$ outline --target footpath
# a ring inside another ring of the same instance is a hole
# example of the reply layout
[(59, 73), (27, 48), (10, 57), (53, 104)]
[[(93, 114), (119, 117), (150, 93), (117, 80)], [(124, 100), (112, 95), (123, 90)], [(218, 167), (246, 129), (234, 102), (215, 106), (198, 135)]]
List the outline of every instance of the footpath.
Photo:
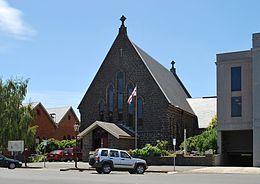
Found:
[[(149, 166), (146, 172), (151, 173), (165, 173), (169, 174), (188, 173), (194, 173), (215, 174), (260, 174), (260, 168), (254, 167), (220, 167), (214, 166), (210, 167), (200, 166), (176, 166), (174, 172), (174, 167), (172, 166)], [(21, 169), (45, 169), (49, 170), (66, 171), (72, 170), (87, 171), (96, 170), (92, 168), (91, 168), (89, 164), (85, 162), (78, 162), (78, 168), (75, 168), (75, 163), (73, 162), (46, 162), (44, 168), (44, 164), (45, 163), (42, 162), (38, 163), (29, 163), (27, 168), (23, 165)]]

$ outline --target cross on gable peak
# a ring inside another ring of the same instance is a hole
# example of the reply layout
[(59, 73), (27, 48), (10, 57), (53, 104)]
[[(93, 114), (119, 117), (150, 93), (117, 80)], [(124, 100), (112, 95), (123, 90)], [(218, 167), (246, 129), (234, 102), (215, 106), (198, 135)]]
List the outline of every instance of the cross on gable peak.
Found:
[(125, 26), (124, 21), (125, 23), (126, 18), (123, 14), (120, 19), (121, 23), (122, 21), (120, 28), (119, 29), (119, 33), (126, 34), (127, 33), (126, 29), (127, 29)]

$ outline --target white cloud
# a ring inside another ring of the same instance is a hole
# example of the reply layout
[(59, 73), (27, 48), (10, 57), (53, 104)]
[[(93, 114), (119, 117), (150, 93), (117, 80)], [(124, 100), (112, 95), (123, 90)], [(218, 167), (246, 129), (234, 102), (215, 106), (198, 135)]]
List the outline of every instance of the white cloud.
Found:
[(22, 19), (22, 17), (23, 13), (19, 10), (12, 7), (5, 1), (7, 0), (0, 0), (0, 31), (2, 31), (11, 35), (18, 39), (22, 39), (23, 40), (28, 39), (32, 36), (35, 35), (36, 31), (31, 28), (24, 23)]

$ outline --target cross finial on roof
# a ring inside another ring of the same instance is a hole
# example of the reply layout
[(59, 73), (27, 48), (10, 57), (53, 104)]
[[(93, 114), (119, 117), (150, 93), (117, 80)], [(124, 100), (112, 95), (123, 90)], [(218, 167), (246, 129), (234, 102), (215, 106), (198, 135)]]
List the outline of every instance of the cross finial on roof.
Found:
[(127, 32), (126, 29), (127, 29), (124, 24), (124, 23), (126, 19), (126, 18), (123, 14), (120, 19), (122, 23), (119, 29), (119, 33), (124, 34), (128, 33)]
[(123, 14), (120, 19), (122, 23), (122, 25), (120, 25), (125, 27), (124, 22), (126, 19), (126, 18)]
[(174, 65), (175, 65), (175, 61), (174, 60), (170, 63), (172, 64), (172, 68), (169, 70), (174, 74), (176, 74), (176, 69)]

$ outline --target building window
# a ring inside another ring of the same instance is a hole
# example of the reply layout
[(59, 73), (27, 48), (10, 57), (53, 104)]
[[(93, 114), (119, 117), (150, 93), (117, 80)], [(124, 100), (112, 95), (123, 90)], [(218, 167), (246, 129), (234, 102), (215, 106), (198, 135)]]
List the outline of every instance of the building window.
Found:
[(110, 85), (107, 90), (107, 97), (108, 111), (109, 121), (112, 122), (113, 120), (113, 112), (114, 108), (113, 95), (113, 91), (114, 89), (112, 85)]
[(139, 96), (137, 103), (137, 116), (138, 122), (141, 126), (143, 122), (143, 99), (140, 97)]
[(241, 91), (241, 67), (231, 67), (231, 91)]
[(123, 117), (122, 118), (123, 110), (123, 93), (124, 89), (123, 88), (124, 84), (123, 79), (123, 74), (122, 72), (118, 72), (117, 75), (117, 99), (118, 97), (117, 101), (118, 115), (118, 120), (121, 121)]
[(102, 99), (99, 103), (99, 112), (100, 120), (103, 121), (104, 119), (104, 102)]
[[(130, 104), (128, 104), (128, 126), (133, 127), (134, 127), (133, 121), (134, 119), (134, 98)], [(128, 95), (128, 99), (129, 97), (133, 91), (134, 90), (134, 86), (131, 82), (130, 84), (128, 84), (127, 89)]]
[(232, 97), (231, 100), (231, 116), (234, 117), (241, 117), (242, 111), (242, 101), (241, 96), (236, 96), (238, 97)]
[(68, 120), (71, 120), (71, 116), (69, 114), (68, 116)]

